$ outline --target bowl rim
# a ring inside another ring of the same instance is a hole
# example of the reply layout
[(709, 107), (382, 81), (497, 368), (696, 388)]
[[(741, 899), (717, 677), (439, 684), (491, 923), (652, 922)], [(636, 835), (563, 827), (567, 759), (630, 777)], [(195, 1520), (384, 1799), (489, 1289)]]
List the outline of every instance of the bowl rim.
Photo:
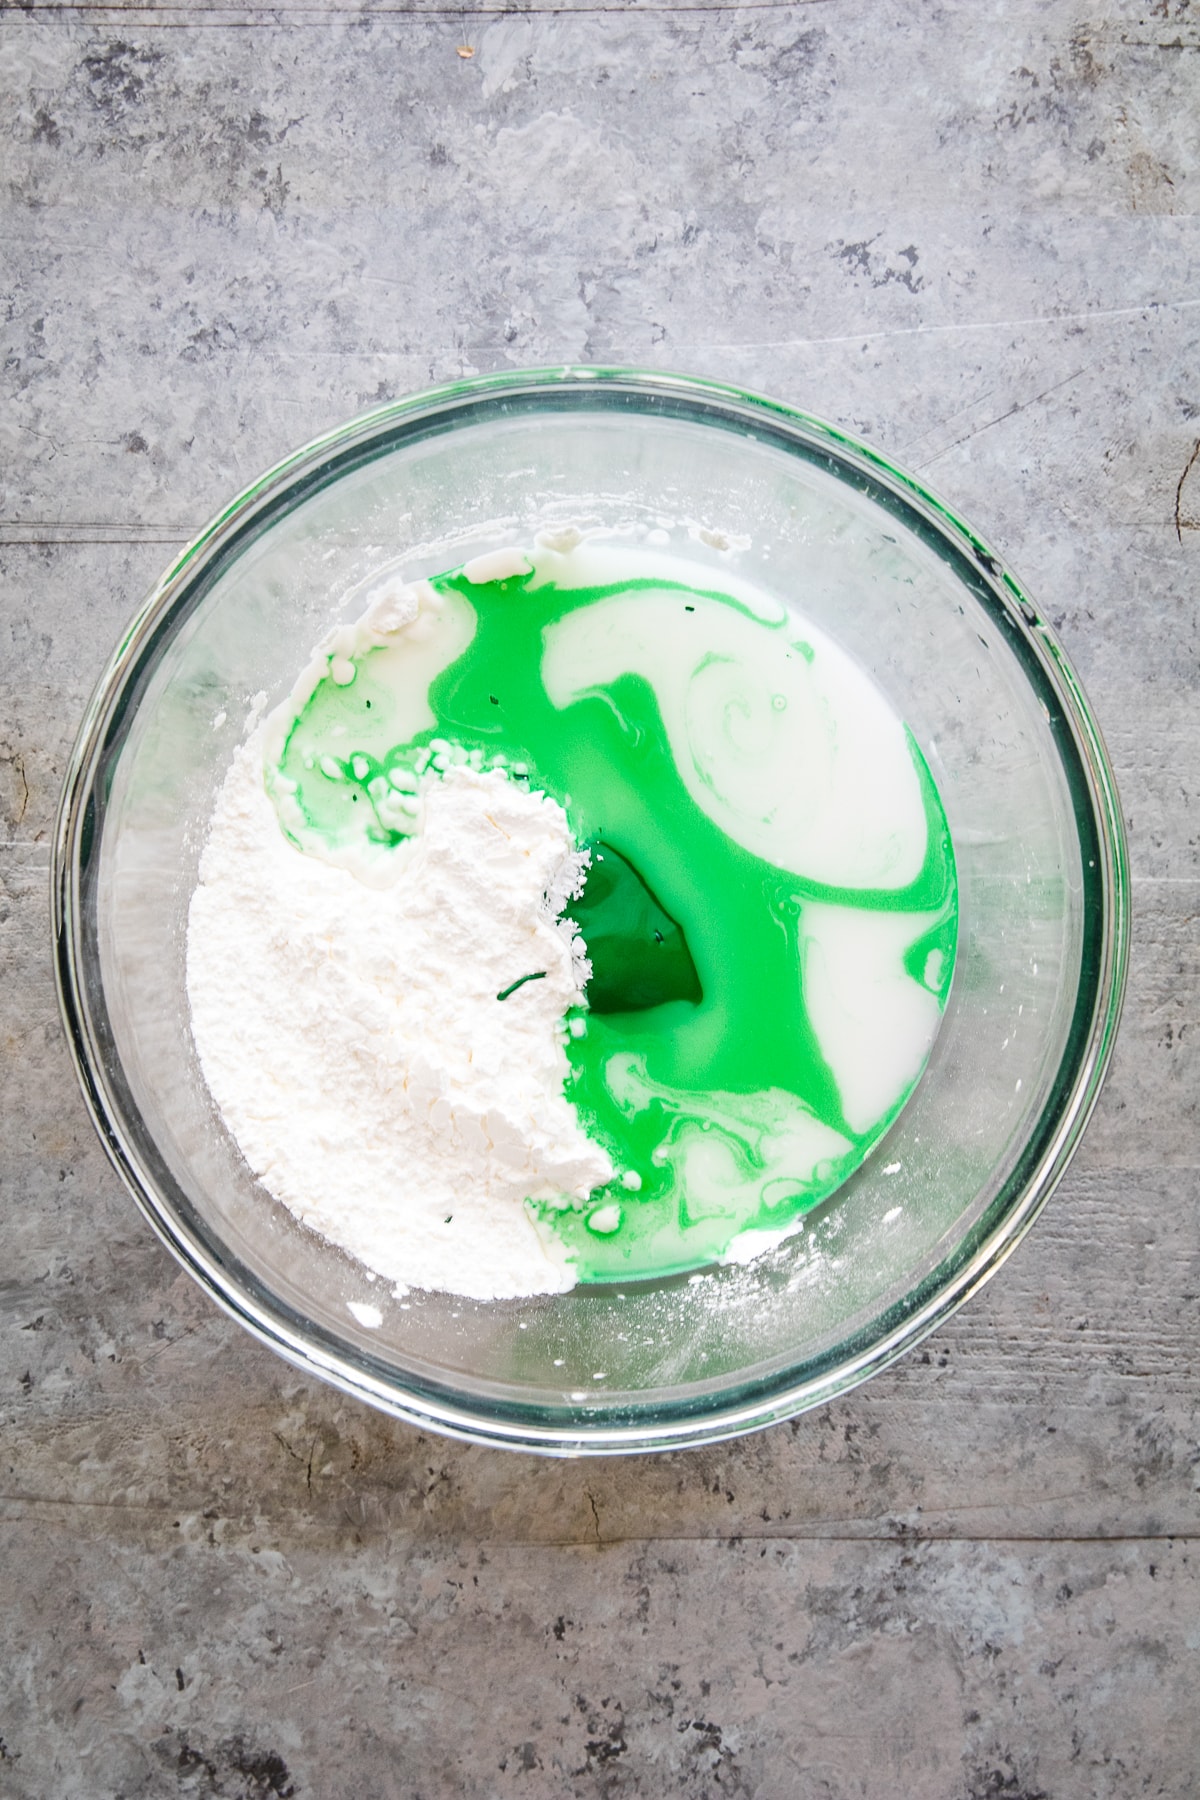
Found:
[[(1130, 918), (1128, 857), (1122, 812), (1106, 748), (1081, 684), (1049, 624), (1001, 560), (946, 502), (879, 452), (816, 415), (736, 386), (697, 377), (632, 368), (564, 365), (464, 378), (374, 408), (312, 439), (244, 488), (172, 560), (121, 637), (88, 703), (66, 773), (53, 836), (51, 909), (56, 988), (75, 1073), (97, 1133), (117, 1173), (167, 1249), (225, 1312), (292, 1364), (410, 1424), (467, 1441), (560, 1456), (637, 1453), (723, 1441), (821, 1405), (892, 1364), (967, 1301), (1013, 1252), (1062, 1178), (1095, 1106), (1116, 1038), (1128, 970)], [(978, 1220), (906, 1296), (884, 1312), (885, 1329), (868, 1331), (816, 1359), (710, 1394), (653, 1404), (654, 1414), (597, 1400), (553, 1407), (464, 1398), (452, 1383), (401, 1377), (392, 1366), (303, 1319), (253, 1278), (235, 1282), (212, 1249), (165, 1165), (153, 1169), (133, 1139), (124, 1110), (133, 1104), (89, 1003), (85, 979), (82, 875), (97, 847), (96, 785), (160, 645), (178, 629), (218, 573), (282, 506), (412, 437), (508, 409), (561, 411), (595, 404), (736, 425), (862, 484), (951, 562), (1000, 626), (1043, 704), (1071, 795), (1084, 875), (1083, 942), (1074, 1016), (1051, 1089), (1012, 1171)]]

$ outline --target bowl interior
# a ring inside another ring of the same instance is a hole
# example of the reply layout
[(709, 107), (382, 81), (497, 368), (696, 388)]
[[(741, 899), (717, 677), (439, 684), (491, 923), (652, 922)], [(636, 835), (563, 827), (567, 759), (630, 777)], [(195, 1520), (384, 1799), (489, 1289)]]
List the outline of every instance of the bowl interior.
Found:
[[(125, 1170), (168, 1239), (217, 1295), (285, 1352), (396, 1410), (473, 1435), (553, 1445), (686, 1441), (828, 1396), (940, 1315), (1044, 1195), (1044, 1171), (1069, 1120), (1097, 1013), (1098, 945), (1109, 924), (1092, 777), (1050, 659), (996, 575), (934, 507), (816, 426), (708, 392), (632, 380), (460, 391), (438, 404), (377, 414), (302, 455), (242, 499), (171, 575), (117, 662), (80, 771), (72, 968), (93, 1086)], [(657, 1282), (488, 1304), (415, 1290), (401, 1297), (299, 1224), (257, 1186), (212, 1105), (191, 1042), (183, 973), (187, 911), (213, 801), (259, 696), (277, 702), (328, 625), (361, 609), (363, 587), (387, 568), (418, 576), (563, 521), (669, 547), (712, 586), (732, 567), (819, 624), (870, 671), (914, 732), (942, 793), (959, 863), (961, 930), (953, 991), (925, 1078), (883, 1144), (793, 1240), (751, 1264)], [(348, 1302), (377, 1305), (383, 1325), (364, 1330)]]

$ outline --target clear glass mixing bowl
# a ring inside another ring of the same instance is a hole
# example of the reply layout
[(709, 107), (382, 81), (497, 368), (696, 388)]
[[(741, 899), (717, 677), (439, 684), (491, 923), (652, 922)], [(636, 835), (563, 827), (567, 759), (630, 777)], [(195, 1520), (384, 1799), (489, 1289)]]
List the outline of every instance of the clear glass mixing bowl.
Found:
[[(1103, 744), (1075, 677), (1046, 624), (993, 554), (936, 499), (873, 452), (811, 417), (735, 390), (671, 375), (570, 368), (470, 380), (379, 409), (299, 451), (236, 499), (170, 567), (124, 637), (88, 710), (68, 774), (54, 845), (54, 925), (61, 1004), (84, 1093), (112, 1161), (168, 1247), (225, 1310), (289, 1360), (407, 1421), (469, 1439), (557, 1454), (621, 1452), (700, 1444), (750, 1430), (825, 1401), (893, 1361), (968, 1297), (1016, 1245), (1061, 1176), (1093, 1107), (1116, 1029), (1126, 967), (1128, 882), (1120, 812)], [(953, 992), (927, 1073), (898, 1122), (861, 1170), (782, 1247), (746, 1266), (520, 1301), (483, 1303), (415, 1290), (396, 1300), (349, 1258), (306, 1230), (256, 1184), (213, 1107), (191, 1042), (184, 978), (185, 924), (208, 818), (256, 694), (279, 699), (329, 624), (358, 610), (363, 582), (387, 566), (428, 574), (556, 521), (666, 536), (712, 582), (734, 553), (738, 570), (815, 619), (871, 672), (911, 727), (938, 783), (957, 846), (962, 928)], [(360, 1326), (349, 1302), (381, 1310), (379, 1329)]]

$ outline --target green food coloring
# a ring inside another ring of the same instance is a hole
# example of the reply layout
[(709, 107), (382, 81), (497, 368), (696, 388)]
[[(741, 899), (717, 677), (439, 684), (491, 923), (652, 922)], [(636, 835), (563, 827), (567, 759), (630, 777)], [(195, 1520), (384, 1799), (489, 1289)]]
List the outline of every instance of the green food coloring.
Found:
[(618, 1174), (579, 1210), (530, 1201), (543, 1230), (561, 1240), (582, 1281), (630, 1280), (683, 1271), (769, 1243), (845, 1181), (892, 1124), (920, 1077), (951, 985), (958, 931), (957, 883), (950, 833), (934, 780), (915, 742), (866, 675), (822, 631), (734, 583), (715, 589), (678, 562), (580, 552), (534, 554), (527, 573), (480, 581), (457, 569), (433, 578), (439, 617), (414, 650), (404, 635), (338, 657), (299, 699), (290, 728), (271, 751), (266, 778), (284, 827), (300, 846), (350, 858), (387, 856), (413, 831), (421, 776), (455, 760), (504, 769), (563, 805), (576, 843), (593, 855), (584, 891), (566, 910), (577, 920), (594, 966), (585, 1006), (564, 1022), (568, 1094), (584, 1130), (608, 1151)]

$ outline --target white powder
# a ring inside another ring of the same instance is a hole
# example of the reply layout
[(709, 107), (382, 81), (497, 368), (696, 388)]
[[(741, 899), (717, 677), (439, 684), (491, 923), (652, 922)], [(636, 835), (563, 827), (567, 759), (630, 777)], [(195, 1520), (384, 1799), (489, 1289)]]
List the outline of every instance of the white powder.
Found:
[(383, 1316), (380, 1309), (369, 1303), (350, 1301), (347, 1304), (347, 1309), (361, 1326), (367, 1329), (379, 1329), (383, 1322)]
[(553, 915), (580, 885), (582, 866), (560, 805), (497, 772), (458, 766), (422, 777), (421, 833), (395, 853), (403, 860), (397, 880), (381, 889), (293, 847), (281, 830), (263, 783), (262, 729), (238, 752), (217, 802), (189, 918), (187, 974), (195, 1043), (209, 1088), (253, 1172), (298, 1218), (398, 1285), (445, 1289), (482, 1299), (566, 1290), (575, 1277), (551, 1238), (536, 1229), (525, 1197), (578, 1206), (615, 1172), (605, 1153), (585, 1135), (562, 1088), (567, 1072), (564, 1018), (590, 972), (575, 927)]

